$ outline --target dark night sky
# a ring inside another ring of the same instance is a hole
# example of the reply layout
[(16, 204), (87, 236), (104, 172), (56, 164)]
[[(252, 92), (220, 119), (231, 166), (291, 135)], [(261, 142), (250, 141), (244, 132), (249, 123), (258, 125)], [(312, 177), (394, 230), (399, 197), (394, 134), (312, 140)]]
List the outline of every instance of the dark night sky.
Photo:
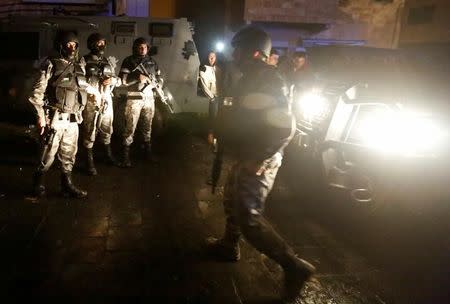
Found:
[(215, 41), (223, 36), (225, 23), (225, 0), (195, 0), (191, 1), (178, 1), (177, 6), (177, 17), (187, 17), (189, 21), (193, 22), (195, 26), (195, 34), (194, 39), (196, 43), (199, 53), (201, 59), (204, 59), (208, 50), (213, 48)]

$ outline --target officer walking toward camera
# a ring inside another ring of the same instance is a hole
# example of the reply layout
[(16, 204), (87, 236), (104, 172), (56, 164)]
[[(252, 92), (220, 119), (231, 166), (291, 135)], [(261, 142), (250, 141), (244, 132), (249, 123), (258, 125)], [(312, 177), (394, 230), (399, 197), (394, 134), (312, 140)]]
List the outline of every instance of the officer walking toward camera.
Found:
[(106, 47), (106, 38), (102, 35), (98, 33), (93, 33), (88, 37), (87, 44), (90, 53), (83, 57), (86, 63), (86, 75), (89, 83), (94, 89), (93, 94), (87, 94), (87, 103), (83, 113), (83, 122), (82, 126), (83, 138), (83, 145), (86, 151), (86, 168), (89, 175), (96, 175), (97, 173), (95, 166), (93, 154), (93, 149), (97, 134), (104, 148), (107, 163), (112, 165), (116, 163), (112, 153), (111, 144), (111, 138), (113, 131), (113, 107), (112, 92), (115, 86), (120, 85), (120, 79), (115, 76), (115, 67), (116, 63), (115, 58), (106, 58), (104, 55)]
[(153, 93), (153, 89), (157, 86), (162, 86), (162, 82), (161, 73), (156, 62), (149, 56), (150, 45), (145, 38), (140, 37), (135, 40), (132, 47), (133, 54), (124, 59), (119, 73), (122, 83), (127, 89), (125, 112), (125, 125), (123, 135), (123, 150), (121, 167), (131, 167), (130, 152), (130, 147), (134, 140), (134, 135), (136, 128), (139, 122), (143, 136), (145, 153), (148, 159), (152, 160), (156, 160), (152, 153), (151, 144), (152, 121), (155, 113), (155, 101)]
[(225, 232), (221, 240), (211, 237), (207, 239), (208, 252), (221, 260), (236, 261), (240, 259), (239, 240), (242, 234), (257, 249), (282, 266), (285, 277), (285, 299), (294, 300), (298, 297), (303, 286), (316, 269), (312, 265), (296, 256), (293, 250), (273, 228), (263, 216), (265, 201), (271, 190), (282, 162), (284, 149), (293, 137), (295, 129), (295, 120), (288, 110), (287, 89), (281, 77), (273, 66), (268, 65), (265, 61), (270, 54), (271, 46), (270, 37), (262, 30), (253, 26), (248, 26), (237, 32), (231, 43), (234, 48), (233, 57), (243, 74), (232, 100), (232, 106), (224, 106), (219, 113), (217, 130), (219, 138), (224, 144), (225, 153), (233, 153), (237, 160), (229, 173), (224, 194), (224, 207), (226, 218)]
[(35, 108), (37, 113), (37, 127), (41, 136), (43, 136), (44, 143), (39, 166), (34, 174), (33, 183), (34, 194), (38, 197), (45, 195), (44, 176), (51, 166), (56, 154), (61, 163), (62, 173), (61, 179), (62, 191), (64, 195), (79, 198), (87, 197), (87, 192), (76, 187), (73, 183), (71, 174), (75, 161), (77, 150), (79, 129), (78, 125), (82, 120), (81, 113), (85, 106), (87, 83), (85, 77), (85, 65), (84, 60), (78, 60), (79, 41), (73, 32), (66, 32), (61, 35), (57, 45), (59, 56), (48, 58), (42, 63), (38, 77), (35, 82), (29, 100)]

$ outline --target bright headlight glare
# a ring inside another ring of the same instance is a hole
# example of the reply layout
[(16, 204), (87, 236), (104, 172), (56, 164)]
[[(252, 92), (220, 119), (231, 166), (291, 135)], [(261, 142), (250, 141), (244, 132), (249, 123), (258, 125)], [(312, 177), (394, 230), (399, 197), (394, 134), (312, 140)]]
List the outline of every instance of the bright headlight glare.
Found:
[(217, 52), (221, 52), (224, 51), (225, 47), (225, 45), (222, 41), (218, 41), (215, 46), (215, 48)]
[(370, 117), (363, 120), (359, 126), (359, 132), (364, 144), (385, 153), (392, 154), (399, 154), (412, 156), (423, 155), (435, 155), (439, 150), (439, 145), (443, 137), (443, 132), (434, 122), (430, 117), (414, 114), (394, 111), (386, 109), (386, 111), (378, 111), (373, 113)]
[(317, 117), (323, 116), (328, 108), (327, 100), (318, 92), (313, 91), (304, 94), (298, 102), (299, 111), (306, 119), (311, 120)]

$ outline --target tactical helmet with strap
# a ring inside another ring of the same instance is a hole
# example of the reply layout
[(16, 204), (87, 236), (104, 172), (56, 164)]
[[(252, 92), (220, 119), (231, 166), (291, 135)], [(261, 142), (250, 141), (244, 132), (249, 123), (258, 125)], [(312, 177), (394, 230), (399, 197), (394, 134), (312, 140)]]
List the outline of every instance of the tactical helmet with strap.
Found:
[[(87, 46), (88, 48), (93, 54), (98, 55), (103, 55), (106, 47), (106, 39), (102, 34), (98, 33), (94, 33), (90, 35), (87, 40)], [(100, 41), (104, 40), (105, 44), (100, 46), (96, 44)]]
[(269, 57), (272, 45), (270, 37), (265, 31), (260, 28), (253, 25), (251, 25), (243, 28), (236, 33), (232, 39), (231, 44), (234, 48), (239, 48), (248, 53), (252, 53), (258, 50), (264, 57)]
[[(69, 60), (73, 60), (77, 58), (78, 56), (79, 45), (79, 41), (75, 33), (71, 32), (65, 32), (60, 35), (58, 46), (59, 51), (60, 55)], [(76, 47), (74, 51), (68, 48), (67, 45), (70, 41), (76, 43)]]

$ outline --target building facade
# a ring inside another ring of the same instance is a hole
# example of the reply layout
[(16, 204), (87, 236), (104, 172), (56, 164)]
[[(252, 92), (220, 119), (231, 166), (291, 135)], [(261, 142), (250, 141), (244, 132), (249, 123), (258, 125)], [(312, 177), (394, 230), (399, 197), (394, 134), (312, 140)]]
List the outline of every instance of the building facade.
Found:
[(446, 0), (406, 0), (404, 10), (401, 21), (401, 31), (399, 37), (399, 45), (402, 46), (414, 44), (446, 43), (450, 43), (450, 20), (449, 16), (450, 12), (450, 1)]

